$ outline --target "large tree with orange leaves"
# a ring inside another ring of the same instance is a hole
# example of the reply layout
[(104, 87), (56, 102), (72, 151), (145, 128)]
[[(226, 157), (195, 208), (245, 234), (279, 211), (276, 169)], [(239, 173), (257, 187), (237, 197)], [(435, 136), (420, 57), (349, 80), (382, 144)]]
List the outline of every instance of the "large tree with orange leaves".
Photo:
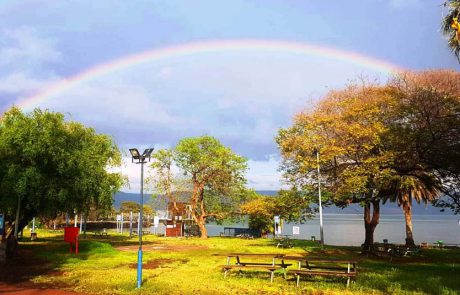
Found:
[(314, 111), (308, 111), (300, 113), (295, 117), (293, 126), (289, 128), (280, 130), (277, 139), (283, 158), (282, 168), (288, 181), (301, 191), (305, 185), (316, 185), (316, 171), (317, 165), (316, 158), (311, 155), (317, 148), (320, 153), (320, 163), (322, 174), (322, 182), (327, 190), (333, 194), (332, 201), (338, 205), (345, 206), (350, 203), (361, 203), (364, 209), (365, 239), (364, 243), (367, 248), (373, 244), (373, 233), (379, 221), (380, 205), (380, 199), (378, 193), (378, 184), (383, 174), (388, 173), (393, 155), (384, 148), (383, 136), (387, 131), (385, 110), (393, 98), (391, 89), (372, 85), (365, 85), (353, 84), (342, 90), (330, 92), (320, 103)]

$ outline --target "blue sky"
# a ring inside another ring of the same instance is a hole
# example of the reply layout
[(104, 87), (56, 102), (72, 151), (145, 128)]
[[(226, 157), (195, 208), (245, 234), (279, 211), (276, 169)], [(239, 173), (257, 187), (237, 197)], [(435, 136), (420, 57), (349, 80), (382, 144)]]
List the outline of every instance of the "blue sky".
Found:
[[(343, 1), (337, 0), (321, 1), (103, 1), (14, 0), (0, 2), (0, 113), (21, 99), (44, 91), (53, 84), (100, 64), (145, 51), (193, 42), (235, 39), (259, 39), (309, 43), (358, 53), (389, 62), (409, 69), (460, 68), (440, 32), (440, 22), (443, 14), (442, 1), (400, 0)], [(176, 57), (152, 62), (118, 71), (81, 84), (35, 106), (68, 113), (69, 118), (81, 121), (113, 136), (123, 150), (134, 146), (145, 147), (151, 145), (158, 147), (173, 146), (181, 137), (208, 134), (216, 137), (239, 153), (249, 158), (248, 185), (258, 189), (277, 189), (282, 185), (278, 170), (279, 155), (273, 139), (278, 128), (289, 126), (293, 114), (305, 108), (309, 108), (331, 88), (340, 87), (358, 76), (367, 76), (385, 81), (386, 74), (375, 70), (331, 59), (277, 52), (245, 52), (228, 50), (206, 54)], [(138, 167), (126, 163), (122, 171), (130, 176), (131, 186), (124, 190), (138, 190)]]

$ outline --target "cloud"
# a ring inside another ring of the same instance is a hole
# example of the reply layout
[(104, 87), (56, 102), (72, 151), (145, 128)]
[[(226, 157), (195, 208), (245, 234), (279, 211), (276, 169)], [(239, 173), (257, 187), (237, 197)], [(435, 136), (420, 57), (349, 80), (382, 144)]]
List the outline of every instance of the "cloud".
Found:
[(278, 53), (229, 53), (178, 57), (171, 59), (149, 62), (88, 80), (50, 98), (38, 105), (42, 107), (71, 114), (72, 118), (94, 127), (100, 132), (112, 134), (120, 145), (135, 142), (148, 142), (166, 145), (173, 145), (183, 137), (205, 135), (214, 136), (243, 156), (260, 161), (266, 160), (268, 156), (277, 152), (274, 137), (280, 127), (289, 126), (292, 115), (307, 106), (312, 93), (325, 93), (328, 86), (343, 85), (353, 72), (359, 72), (363, 69), (328, 60), (319, 60), (312, 57), (283, 55)]
[(249, 160), (248, 164), (250, 169), (247, 176), (248, 180), (248, 186), (257, 190), (278, 190), (284, 187), (281, 179), (282, 175), (278, 170), (279, 166), (279, 158), (275, 155), (270, 155), (266, 161), (259, 161)]
[(49, 66), (58, 63), (62, 61), (62, 53), (56, 47), (56, 43), (55, 39), (43, 36), (34, 29), (29, 27), (21, 27), (13, 30), (5, 30), (0, 33), (0, 95), (4, 96), (9, 95), (14, 95), (21, 97), (32, 95), (42, 89), (46, 89), (50, 85), (60, 80), (60, 77)]
[(54, 83), (58, 82), (60, 78), (51, 76), (47, 77), (37, 77), (26, 72), (19, 72), (13, 73), (0, 77), (0, 93), (9, 94), (27, 95), (31, 95), (39, 89), (42, 89), (47, 87)]
[(35, 69), (42, 68), (43, 66), (62, 61), (62, 53), (56, 49), (56, 39), (41, 36), (35, 29), (28, 27), (21, 27), (13, 30), (5, 30), (1, 33), (3, 42), (0, 43), (0, 64), (4, 67), (25, 68), (29, 71)]
[[(29, 107), (40, 107), (69, 114), (72, 119), (93, 127), (99, 132), (111, 135), (120, 146), (147, 144), (173, 146), (184, 137), (207, 135), (214, 136), (237, 153), (250, 159), (250, 170), (248, 174), (248, 186), (258, 189), (276, 189), (281, 186), (276, 157), (277, 149), (274, 138), (279, 128), (289, 126), (292, 115), (305, 108), (313, 93), (317, 97), (328, 90), (325, 86), (335, 87), (344, 85), (349, 77), (362, 72), (362, 68), (331, 60), (272, 52), (268, 53), (252, 52), (227, 52), (223, 54), (218, 52), (199, 55), (179, 56), (163, 60), (157, 60), (119, 70), (83, 81), (66, 90)], [(40, 75), (35, 76), (27, 86), (26, 76), (17, 75), (9, 80), (28, 89), (39, 87)], [(138, 190), (139, 178), (131, 166), (128, 170), (131, 178), (131, 190)], [(0, 82), (0, 89), (11, 91), (16, 90)]]

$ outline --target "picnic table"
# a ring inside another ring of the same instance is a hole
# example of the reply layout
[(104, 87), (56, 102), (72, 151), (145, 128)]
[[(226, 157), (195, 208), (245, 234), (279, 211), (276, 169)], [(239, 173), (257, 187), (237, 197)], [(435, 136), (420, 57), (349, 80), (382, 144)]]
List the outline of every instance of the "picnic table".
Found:
[[(147, 235), (151, 233), (151, 231), (149, 230), (144, 230), (146, 229), (142, 230), (142, 235)], [(136, 230), (134, 230), (133, 229), (132, 234), (137, 235), (138, 235), (138, 231)]]
[(295, 270), (290, 270), (289, 273), (295, 274), (297, 283), (296, 284), (298, 288), (301, 276), (306, 276), (310, 277), (314, 276), (337, 277), (347, 277), (347, 287), (349, 286), (351, 279), (357, 277), (357, 271), (356, 267), (357, 261), (353, 260), (339, 259), (335, 259), (313, 258), (308, 257), (288, 256), (284, 256), (284, 260), (296, 260), (298, 263), (298, 268)]
[(275, 243), (277, 248), (292, 248), (294, 245), (292, 241), (289, 237), (288, 235), (279, 235), (279, 236), (274, 238)]
[[(247, 269), (266, 270), (270, 272), (270, 282), (273, 282), (274, 275), (274, 271), (281, 269), (283, 269), (283, 274), (286, 279), (286, 268), (293, 264), (286, 264), (284, 261), (284, 254), (262, 254), (240, 253), (232, 253), (227, 255), (226, 265), (223, 265), (222, 268), (224, 271), (224, 279), (227, 275), (228, 271), (235, 269), (241, 271)], [(232, 260), (234, 260), (235, 264), (231, 264)], [(281, 262), (277, 262), (278, 259)], [(251, 259), (250, 261), (247, 259)]]
[(109, 236), (106, 228), (101, 229), (103, 230), (95, 231), (93, 232), (93, 236), (107, 237)]
[(386, 243), (380, 244), (382, 243), (374, 243), (374, 251), (377, 253), (387, 254), (393, 256), (408, 256), (412, 255), (417, 254), (421, 251), (419, 247), (408, 247), (410, 246), (396, 244)]

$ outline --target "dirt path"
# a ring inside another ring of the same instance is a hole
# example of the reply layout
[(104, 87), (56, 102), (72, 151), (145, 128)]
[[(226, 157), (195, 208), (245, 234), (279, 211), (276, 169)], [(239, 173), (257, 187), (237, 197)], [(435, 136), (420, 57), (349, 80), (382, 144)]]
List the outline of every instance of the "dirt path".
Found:
[(53, 289), (43, 286), (42, 287), (38, 285), (32, 284), (12, 284), (0, 283), (0, 294), (30, 295), (77, 295), (83, 293), (78, 293), (67, 291), (57, 289)]

